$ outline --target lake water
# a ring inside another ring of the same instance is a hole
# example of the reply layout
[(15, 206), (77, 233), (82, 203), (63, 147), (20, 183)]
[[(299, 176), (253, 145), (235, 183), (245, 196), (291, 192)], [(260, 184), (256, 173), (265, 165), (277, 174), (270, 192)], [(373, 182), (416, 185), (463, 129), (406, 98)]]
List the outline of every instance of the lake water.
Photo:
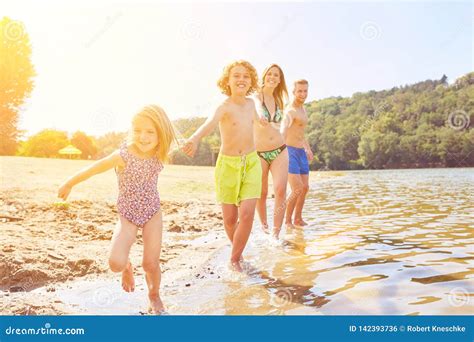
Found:
[[(165, 275), (162, 294), (171, 314), (260, 314), (264, 315), (323, 314), (379, 314), (408, 315), (469, 314), (474, 312), (474, 232), (473, 187), (474, 169), (462, 169), (437, 169), (346, 172), (344, 176), (327, 178), (312, 174), (310, 180), (311, 185), (304, 212), (308, 226), (282, 232), (282, 243), (275, 243), (255, 225), (245, 255), (246, 271), (243, 275), (230, 272), (226, 266), (230, 251), (229, 247), (218, 250), (204, 267), (189, 278), (167, 284)], [(115, 301), (129, 306), (122, 313), (138, 314), (137, 302), (146, 299), (144, 284), (139, 282), (137, 294)], [(106, 304), (106, 312), (99, 312), (86, 303), (89, 313), (118, 314)], [(96, 288), (96, 283), (82, 288), (79, 298)], [(120, 291), (119, 282), (110, 287)], [(269, 208), (273, 208), (273, 202), (269, 200)]]

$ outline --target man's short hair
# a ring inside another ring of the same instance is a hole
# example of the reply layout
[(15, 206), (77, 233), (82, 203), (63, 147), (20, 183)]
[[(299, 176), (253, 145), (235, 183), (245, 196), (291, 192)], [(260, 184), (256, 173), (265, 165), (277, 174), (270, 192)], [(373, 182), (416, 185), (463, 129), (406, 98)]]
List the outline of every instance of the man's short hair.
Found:
[(294, 89), (296, 89), (296, 86), (299, 84), (304, 85), (308, 85), (308, 81), (304, 79), (299, 79), (295, 81), (294, 84)]

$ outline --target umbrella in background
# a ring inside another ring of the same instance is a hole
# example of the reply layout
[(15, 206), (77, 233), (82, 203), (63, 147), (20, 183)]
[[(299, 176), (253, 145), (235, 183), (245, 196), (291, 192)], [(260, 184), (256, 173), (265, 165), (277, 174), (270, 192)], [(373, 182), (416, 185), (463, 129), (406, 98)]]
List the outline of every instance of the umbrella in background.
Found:
[(81, 155), (82, 153), (82, 151), (72, 145), (69, 145), (59, 150), (58, 153), (62, 155), (68, 155), (70, 159), (72, 155)]

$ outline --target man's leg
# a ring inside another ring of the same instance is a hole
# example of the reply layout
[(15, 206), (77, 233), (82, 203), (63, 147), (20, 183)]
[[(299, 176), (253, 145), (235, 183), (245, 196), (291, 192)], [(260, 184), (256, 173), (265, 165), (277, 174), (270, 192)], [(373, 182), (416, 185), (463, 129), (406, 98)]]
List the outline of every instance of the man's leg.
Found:
[(305, 198), (309, 190), (309, 175), (302, 174), (300, 177), (302, 185), (301, 192), (298, 196), (296, 201), (295, 208), (295, 215), (294, 224), (299, 226), (303, 226), (308, 224), (302, 219), (302, 212), (305, 201)]
[(290, 184), (291, 189), (291, 193), (288, 199), (286, 209), (286, 226), (289, 228), (294, 228), (292, 220), (293, 211), (294, 211), (299, 194), (301, 194), (303, 188), (303, 184), (299, 174), (294, 174), (288, 173), (288, 180)]

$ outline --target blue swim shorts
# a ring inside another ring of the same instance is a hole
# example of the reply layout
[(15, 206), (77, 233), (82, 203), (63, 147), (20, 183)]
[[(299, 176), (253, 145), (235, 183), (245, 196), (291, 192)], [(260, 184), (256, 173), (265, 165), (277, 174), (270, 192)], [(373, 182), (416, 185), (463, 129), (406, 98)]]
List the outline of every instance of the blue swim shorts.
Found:
[(290, 146), (287, 146), (288, 150), (289, 158), (289, 174), (309, 174), (309, 165), (306, 153), (304, 148), (298, 148)]

